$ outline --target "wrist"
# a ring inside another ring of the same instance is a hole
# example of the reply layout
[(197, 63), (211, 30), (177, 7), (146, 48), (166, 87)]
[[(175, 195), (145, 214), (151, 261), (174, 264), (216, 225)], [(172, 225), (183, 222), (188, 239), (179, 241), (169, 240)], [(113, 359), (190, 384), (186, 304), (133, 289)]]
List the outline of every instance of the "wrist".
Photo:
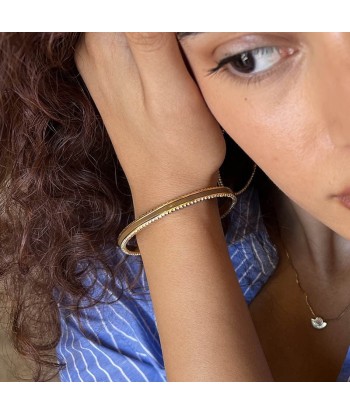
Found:
[(135, 214), (135, 219), (147, 212), (171, 200), (181, 196), (204, 188), (217, 186), (218, 176), (217, 172), (208, 179), (188, 181), (177, 180), (176, 182), (167, 180), (160, 179), (152, 185), (150, 181), (146, 186), (133, 188), (132, 190), (132, 195)]
[[(196, 203), (185, 207), (168, 215), (146, 227), (141, 231), (136, 234), (137, 243), (140, 251), (144, 251), (145, 246), (150, 247), (155, 245), (156, 247), (159, 243), (163, 244), (168, 238), (172, 239), (180, 232), (184, 238), (188, 238), (193, 229), (201, 230), (210, 229), (214, 226), (215, 222), (219, 228), (222, 228), (220, 215), (217, 198), (213, 198)], [(191, 236), (189, 240), (193, 240)]]

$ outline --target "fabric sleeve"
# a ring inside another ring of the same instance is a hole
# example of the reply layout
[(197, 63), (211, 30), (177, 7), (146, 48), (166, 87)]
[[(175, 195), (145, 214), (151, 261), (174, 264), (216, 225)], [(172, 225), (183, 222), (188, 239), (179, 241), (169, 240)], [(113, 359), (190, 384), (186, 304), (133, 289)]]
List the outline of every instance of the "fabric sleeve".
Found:
[(122, 298), (111, 304), (99, 304), (83, 310), (83, 318), (81, 318), (82, 331), (79, 326), (77, 317), (66, 310), (61, 310), (61, 319), (62, 335), (59, 343), (56, 348), (57, 354), (66, 365), (65, 369), (60, 372), (61, 381), (83, 382), (87, 381), (138, 382), (166, 382), (166, 377), (159, 337), (151, 301), (147, 300), (138, 301)]

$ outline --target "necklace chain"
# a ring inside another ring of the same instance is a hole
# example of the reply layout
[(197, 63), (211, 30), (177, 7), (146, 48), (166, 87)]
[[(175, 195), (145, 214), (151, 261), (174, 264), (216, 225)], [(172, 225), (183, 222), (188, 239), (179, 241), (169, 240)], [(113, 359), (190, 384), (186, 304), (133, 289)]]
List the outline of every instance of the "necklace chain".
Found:
[[(315, 318), (320, 318), (318, 317), (317, 317), (308, 301), (308, 297), (305, 291), (302, 287), (299, 280), (299, 275), (291, 259), (288, 251), (286, 247), (283, 242), (282, 238), (281, 237), (282, 244), (284, 248), (289, 262), (295, 273), (296, 278), (296, 282), (301, 290), (305, 295), (306, 303)], [(325, 319), (327, 322), (335, 320), (339, 320), (345, 313), (349, 308), (350, 310), (350, 303), (337, 317), (331, 318), (327, 318)]]
[[(234, 195), (237, 196), (243, 193), (249, 186), (252, 181), (256, 171), (257, 167), (257, 166), (254, 162), (253, 170), (249, 179), (248, 180), (248, 181), (242, 189), (236, 192), (234, 192)], [(222, 180), (220, 172), (220, 170), (218, 170), (218, 180), (217, 182), (219, 186), (224, 186)]]

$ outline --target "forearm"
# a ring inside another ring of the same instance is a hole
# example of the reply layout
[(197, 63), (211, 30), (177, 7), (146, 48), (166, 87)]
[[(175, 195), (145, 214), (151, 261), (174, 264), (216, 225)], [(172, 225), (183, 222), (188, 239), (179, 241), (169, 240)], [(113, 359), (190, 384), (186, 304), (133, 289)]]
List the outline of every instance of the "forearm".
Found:
[(245, 300), (229, 256), (221, 224), (217, 198), (201, 202), (168, 215), (145, 228), (137, 235), (137, 240), (142, 256), (158, 326), (168, 381), (273, 381), (272, 376), (264, 355)]

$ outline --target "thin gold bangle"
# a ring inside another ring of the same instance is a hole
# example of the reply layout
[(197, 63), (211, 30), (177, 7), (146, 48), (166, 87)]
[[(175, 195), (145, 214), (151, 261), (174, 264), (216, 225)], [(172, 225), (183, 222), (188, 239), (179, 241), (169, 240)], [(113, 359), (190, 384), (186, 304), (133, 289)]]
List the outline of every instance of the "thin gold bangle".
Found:
[[(118, 244), (123, 251), (125, 253), (129, 255), (140, 255), (138, 248), (131, 250), (127, 248), (127, 244), (132, 237), (145, 227), (154, 222), (167, 215), (185, 207), (198, 203), (198, 202), (217, 197), (227, 197), (231, 199), (231, 204), (229, 208), (221, 217), (222, 218), (226, 216), (232, 209), (237, 202), (237, 198), (230, 187), (220, 186), (205, 188), (181, 196), (171, 200), (142, 215), (125, 227), (119, 235), (118, 238)], [(193, 198), (194, 195), (199, 195), (195, 198)]]
[[(211, 199), (215, 197), (226, 197), (231, 199), (231, 203), (228, 209), (221, 215), (221, 219), (228, 215), (237, 202), (237, 196), (244, 192), (249, 186), (252, 181), (256, 171), (257, 165), (254, 163), (253, 171), (246, 185), (239, 191), (235, 192), (230, 188), (224, 186), (220, 174), (220, 169), (218, 172), (218, 178), (217, 182), (218, 186), (198, 190), (171, 200), (151, 210), (146, 212), (137, 218), (122, 230), (118, 237), (118, 244), (124, 252), (129, 255), (141, 255), (137, 247), (134, 251), (127, 248), (127, 244), (132, 237), (145, 227), (163, 217), (175, 211), (207, 199)], [(214, 191), (213, 193), (205, 194), (207, 190)], [(201, 195), (194, 199), (189, 196), (197, 195)], [(215, 193), (218, 190), (222, 191), (219, 193)]]

